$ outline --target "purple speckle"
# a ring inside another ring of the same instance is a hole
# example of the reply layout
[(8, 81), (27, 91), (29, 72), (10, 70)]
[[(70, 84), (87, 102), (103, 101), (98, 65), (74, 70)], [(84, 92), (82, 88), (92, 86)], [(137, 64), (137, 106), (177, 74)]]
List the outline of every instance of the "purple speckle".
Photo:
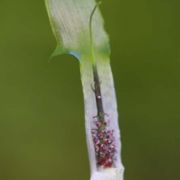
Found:
[(91, 130), (92, 134), (94, 145), (96, 156), (97, 166), (99, 167), (108, 168), (113, 166), (114, 165), (116, 148), (114, 142), (114, 134), (113, 130), (108, 130), (107, 128), (107, 124), (106, 120), (101, 121), (97, 119), (97, 120), (94, 121), (96, 128), (95, 127), (92, 131)]

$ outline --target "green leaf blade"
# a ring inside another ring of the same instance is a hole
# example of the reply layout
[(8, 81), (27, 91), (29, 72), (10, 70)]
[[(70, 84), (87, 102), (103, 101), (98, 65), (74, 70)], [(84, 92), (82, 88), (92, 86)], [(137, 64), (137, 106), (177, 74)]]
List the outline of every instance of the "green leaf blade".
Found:
[[(94, 7), (95, 7), (96, 3), (94, 0), (45, 0), (48, 13), (52, 28), (58, 44), (58, 50), (57, 48), (54, 55), (63, 54), (61, 53), (75, 54), (75, 57), (80, 59), (80, 57), (85, 56), (89, 56), (89, 60), (92, 54), (90, 50), (91, 48), (90, 26), (89, 25), (90, 21), (90, 17)], [(92, 29), (93, 47), (96, 54), (106, 54), (108, 57), (110, 52), (109, 49), (109, 39), (107, 34), (104, 29), (104, 24), (103, 19), (98, 7), (93, 18), (92, 25)]]

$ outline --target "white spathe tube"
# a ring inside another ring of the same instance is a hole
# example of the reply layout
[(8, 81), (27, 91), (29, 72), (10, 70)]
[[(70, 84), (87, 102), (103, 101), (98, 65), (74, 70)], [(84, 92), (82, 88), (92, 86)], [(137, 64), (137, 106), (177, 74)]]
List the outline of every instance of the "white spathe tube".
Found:
[(81, 77), (83, 88), (85, 107), (85, 117), (86, 133), (89, 156), (91, 171), (91, 180), (123, 180), (124, 166), (123, 168), (121, 157), (121, 150), (120, 131), (118, 123), (117, 105), (115, 92), (113, 78), (109, 61), (108, 59), (101, 59), (101, 57), (98, 57), (97, 66), (101, 84), (102, 99), (105, 113), (107, 114), (108, 124), (107, 128), (114, 131), (114, 143), (116, 147), (115, 158), (114, 166), (110, 168), (102, 168), (97, 166), (96, 155), (95, 156), (94, 144), (92, 138), (92, 131), (94, 124), (93, 116), (95, 116), (97, 112), (97, 109), (95, 100), (95, 96), (91, 86), (93, 84), (93, 80), (92, 65), (90, 61), (86, 60), (81, 60)]
[(122, 167), (121, 169), (111, 168), (106, 169), (101, 171), (94, 172), (92, 175), (90, 180), (123, 180), (123, 176), (124, 168)]

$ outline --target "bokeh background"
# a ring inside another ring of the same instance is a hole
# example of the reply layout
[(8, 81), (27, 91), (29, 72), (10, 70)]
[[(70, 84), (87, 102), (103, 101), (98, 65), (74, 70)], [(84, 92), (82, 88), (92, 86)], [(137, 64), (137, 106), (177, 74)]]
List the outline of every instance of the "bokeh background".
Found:
[[(70, 56), (59, 56), (49, 63), (49, 57), (55, 47), (56, 43), (51, 31), (43, 0), (39, 1), (30, 1), (18, 0), (12, 1), (0, 0), (0, 180), (89, 180), (89, 166), (85, 139), (84, 122), (83, 101), (78, 62)], [(123, 148), (122, 152), (123, 162), (126, 169), (125, 180), (180, 180), (179, 170), (180, 166), (180, 50), (180, 27), (179, 23), (180, 15), (180, 0), (114, 0), (104, 2), (101, 8), (106, 21), (106, 28), (110, 36), (112, 50), (111, 61), (116, 87), (120, 116), (120, 122)]]

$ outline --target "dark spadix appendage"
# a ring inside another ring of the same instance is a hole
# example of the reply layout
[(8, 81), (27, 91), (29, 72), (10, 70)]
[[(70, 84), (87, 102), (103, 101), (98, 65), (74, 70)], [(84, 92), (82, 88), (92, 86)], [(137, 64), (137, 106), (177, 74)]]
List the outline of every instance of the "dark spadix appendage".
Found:
[(115, 155), (116, 149), (114, 141), (115, 141), (114, 137), (114, 133), (113, 130), (108, 130), (108, 121), (104, 118), (109, 116), (105, 114), (103, 107), (103, 103), (101, 94), (101, 90), (99, 78), (97, 68), (94, 64), (93, 68), (94, 86), (93, 92), (94, 90), (95, 95), (97, 110), (97, 116), (93, 117), (94, 121), (95, 128), (92, 129), (92, 134), (95, 151), (97, 168), (98, 167), (107, 168), (113, 167), (115, 159)]

